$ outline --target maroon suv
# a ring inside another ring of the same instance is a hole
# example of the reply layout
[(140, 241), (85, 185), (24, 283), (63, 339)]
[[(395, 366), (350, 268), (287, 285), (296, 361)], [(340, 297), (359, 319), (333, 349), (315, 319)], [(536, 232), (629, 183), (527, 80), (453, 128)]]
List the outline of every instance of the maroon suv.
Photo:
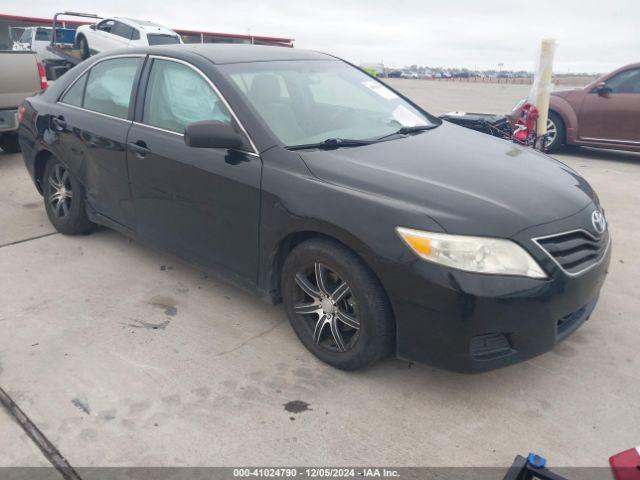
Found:
[[(552, 92), (548, 124), (549, 142), (548, 147), (549, 151), (555, 151), (563, 145), (576, 145), (633, 151), (640, 151), (640, 63), (636, 63), (621, 68), (600, 78), (584, 88)], [(513, 122), (519, 118), (524, 100), (520, 100), (516, 105), (509, 116)]]

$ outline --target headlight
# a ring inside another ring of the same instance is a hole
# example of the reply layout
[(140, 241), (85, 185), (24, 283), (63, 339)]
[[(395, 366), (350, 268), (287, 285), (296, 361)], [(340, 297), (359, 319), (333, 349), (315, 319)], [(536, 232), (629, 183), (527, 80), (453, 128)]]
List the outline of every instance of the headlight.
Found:
[(517, 110), (524, 104), (527, 99), (525, 98), (518, 100), (512, 109), (512, 111)]
[(397, 227), (396, 231), (409, 247), (423, 259), (450, 267), (473, 272), (489, 274), (527, 276), (533, 278), (546, 278), (547, 276), (527, 251), (511, 240), (494, 238), (442, 234)]

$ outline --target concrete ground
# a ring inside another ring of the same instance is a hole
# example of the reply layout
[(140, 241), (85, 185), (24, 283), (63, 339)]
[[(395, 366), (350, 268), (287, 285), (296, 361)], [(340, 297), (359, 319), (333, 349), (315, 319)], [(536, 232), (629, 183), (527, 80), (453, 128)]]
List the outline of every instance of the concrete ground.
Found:
[[(270, 306), (171, 257), (146, 248), (110, 230), (100, 229), (87, 236), (69, 237), (54, 233), (46, 218), (41, 199), (28, 178), (19, 155), (0, 155), (0, 384), (73, 466), (366, 465), (421, 466), (481, 465), (506, 467), (515, 455), (535, 451), (549, 457), (554, 465), (605, 466), (610, 455), (640, 444), (640, 358), (639, 300), (640, 266), (636, 243), (640, 226), (640, 155), (577, 148), (557, 156), (589, 179), (604, 204), (615, 242), (610, 272), (595, 314), (580, 330), (551, 352), (521, 364), (476, 376), (461, 375), (390, 359), (365, 372), (345, 373), (326, 366), (307, 353), (293, 333), (280, 306)], [(451, 110), (504, 111), (527, 91), (515, 86), (396, 81), (399, 88), (436, 113)], [(0, 466), (41, 465), (46, 460), (0, 408)]]

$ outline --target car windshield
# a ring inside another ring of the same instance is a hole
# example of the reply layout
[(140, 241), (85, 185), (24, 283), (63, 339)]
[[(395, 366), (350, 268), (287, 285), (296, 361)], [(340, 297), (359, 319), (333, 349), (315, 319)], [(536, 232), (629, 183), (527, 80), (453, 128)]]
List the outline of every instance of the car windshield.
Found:
[(180, 43), (179, 39), (176, 35), (162, 34), (148, 34), (147, 36), (149, 45), (157, 45), (176, 44)]
[(385, 86), (359, 70), (341, 61), (331, 60), (289, 61), (261, 62), (225, 65), (220, 67), (279, 140), (287, 147), (318, 144), (329, 139), (372, 140), (383, 137), (387, 138), (405, 127), (416, 127), (415, 131), (439, 124), (438, 120), (416, 108)]

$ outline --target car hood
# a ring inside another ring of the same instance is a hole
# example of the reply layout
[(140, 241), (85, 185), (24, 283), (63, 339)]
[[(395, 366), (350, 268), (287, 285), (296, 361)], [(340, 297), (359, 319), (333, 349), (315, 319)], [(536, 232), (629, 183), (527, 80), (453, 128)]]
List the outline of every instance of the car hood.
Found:
[(588, 183), (569, 167), (548, 156), (497, 138), (445, 122), (438, 128), (411, 136), (360, 147), (325, 150), (300, 151), (301, 157), (315, 176), (326, 182), (411, 204), (422, 211), (449, 233), (509, 237), (526, 228), (550, 222), (573, 215), (595, 201), (595, 195)]

